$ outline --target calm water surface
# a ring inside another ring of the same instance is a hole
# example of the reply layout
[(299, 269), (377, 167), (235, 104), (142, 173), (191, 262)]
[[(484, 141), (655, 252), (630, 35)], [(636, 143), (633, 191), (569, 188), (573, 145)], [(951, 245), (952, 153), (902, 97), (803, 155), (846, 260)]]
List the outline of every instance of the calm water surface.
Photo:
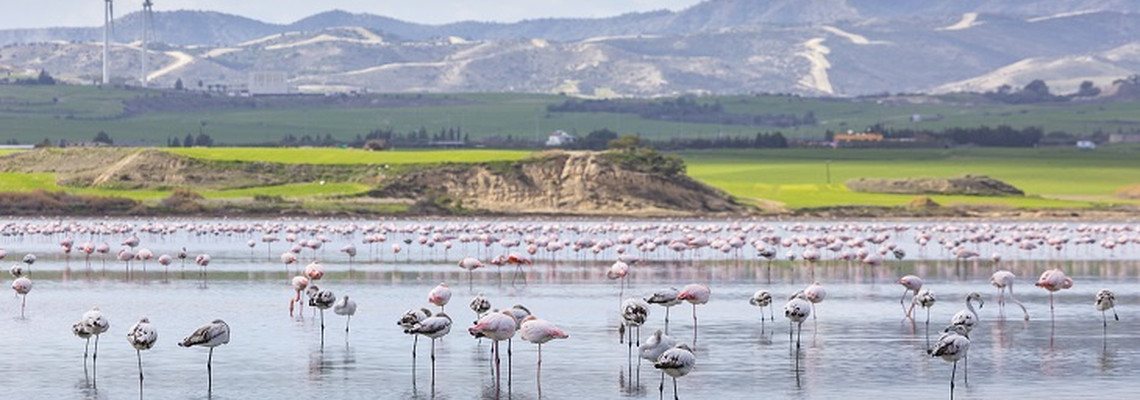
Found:
[[(321, 348), (319, 317), (289, 318), (287, 305), (292, 295), (284, 269), (275, 259), (284, 246), (277, 245), (271, 261), (260, 246), (251, 257), (244, 238), (192, 241), (197, 250), (213, 254), (208, 289), (193, 279), (197, 267), (188, 264), (183, 280), (176, 261), (168, 284), (153, 260), (146, 278), (125, 282), (122, 263), (95, 261), (89, 272), (81, 258), (49, 254), (55, 243), (22, 239), (3, 242), (12, 263), (31, 247), (42, 255), (32, 267), (35, 286), (28, 298), (27, 319), (19, 319), (19, 299), (5, 292), (0, 298), (0, 345), (7, 351), (0, 363), (7, 399), (112, 399), (140, 397), (134, 351), (125, 340), (125, 332), (140, 316), (148, 316), (160, 334), (155, 348), (142, 354), (146, 377), (143, 398), (206, 398), (206, 349), (176, 347), (177, 341), (214, 317), (225, 319), (232, 328), (231, 342), (215, 350), (213, 398), (335, 398), (428, 399), (513, 398), (528, 399), (658, 398), (659, 375), (649, 363), (627, 358), (627, 346), (618, 342), (619, 284), (603, 277), (611, 261), (538, 262), (528, 268), (525, 279), (512, 284), (512, 269), (491, 267), (474, 273), (474, 290), (468, 290), (466, 273), (453, 264), (463, 252), (453, 248), (446, 262), (442, 253), (412, 252), (382, 263), (369, 261), (364, 246), (350, 274), (346, 257), (334, 251), (350, 239), (329, 242), (322, 257), (328, 275), (318, 285), (355, 299), (360, 307), (347, 336), (343, 318), (327, 312), (325, 345)], [(805, 323), (799, 369), (785, 318), (761, 323), (759, 310), (747, 304), (749, 296), (759, 288), (773, 292), (778, 313), (788, 295), (810, 283), (809, 270), (798, 263), (778, 262), (771, 267), (752, 258), (693, 261), (655, 260), (635, 267), (626, 296), (645, 296), (657, 288), (699, 282), (712, 287), (712, 301), (698, 308), (697, 369), (678, 381), (681, 398), (947, 398), (951, 364), (925, 356), (924, 313), (919, 311), (918, 323), (903, 320), (898, 300), (903, 288), (893, 282), (906, 273), (920, 274), (939, 300), (930, 313), (931, 339), (964, 304), (961, 299), (971, 291), (981, 292), (986, 300), (969, 354), (969, 386), (959, 381), (956, 399), (1028, 398), (1140, 397), (1139, 317), (1133, 311), (1140, 300), (1140, 263), (1119, 253), (1089, 256), (1078, 261), (1022, 260), (1003, 264), (1019, 276), (1014, 290), (1029, 309), (1031, 320), (1026, 324), (1012, 303), (1004, 321), (999, 317), (995, 290), (987, 281), (994, 268), (988, 260), (956, 266), (951, 260), (910, 261), (871, 268), (840, 262), (820, 263), (815, 276), (828, 290), (828, 298), (817, 307), (818, 320)], [(542, 377), (536, 375), (537, 346), (516, 339), (513, 361), (503, 360), (503, 376), (498, 386), (490, 371), (488, 348), (465, 333), (475, 317), (466, 304), (476, 292), (483, 292), (497, 308), (519, 303), (570, 332), (571, 338), (544, 345)], [(438, 346), (434, 382), (427, 340), (420, 340), (419, 357), (412, 359), (412, 340), (394, 324), (404, 310), (426, 306), (427, 292), (441, 280), (451, 283), (455, 295), (447, 309), (456, 325)], [(113, 325), (100, 341), (97, 375), (83, 369), (83, 341), (71, 335), (70, 326), (91, 306), (99, 306)], [(1057, 293), (1055, 322), (1050, 322), (1047, 292), (1031, 285), (1042, 270), (1061, 265), (1077, 283), (1072, 289)], [(1103, 287), (1115, 290), (1121, 321), (1111, 321), (1103, 336), (1101, 314), (1093, 308), (1093, 295)], [(671, 311), (670, 333), (681, 341), (692, 342), (692, 308), (685, 303)], [(181, 246), (175, 238), (143, 238), (159, 255)], [(653, 307), (642, 337), (663, 326), (664, 308)]]

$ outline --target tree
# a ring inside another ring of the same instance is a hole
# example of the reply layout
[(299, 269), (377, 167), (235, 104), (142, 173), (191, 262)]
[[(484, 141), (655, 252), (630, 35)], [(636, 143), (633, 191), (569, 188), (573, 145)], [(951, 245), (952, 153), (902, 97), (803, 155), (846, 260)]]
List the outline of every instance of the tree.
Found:
[(618, 134), (605, 128), (593, 131), (587, 134), (587, 136), (582, 140), (577, 143), (579, 148), (594, 150), (604, 150), (610, 141), (618, 138)]
[(95, 143), (102, 143), (108, 145), (113, 145), (113, 141), (107, 133), (103, 131), (99, 131), (92, 141)]
[(636, 136), (629, 135), (625, 135), (617, 139), (610, 140), (608, 143), (608, 148), (616, 150), (623, 150), (628, 151), (639, 147), (640, 143), (640, 139)]
[(189, 132), (185, 137), (183, 141), (183, 146), (186, 147), (193, 147), (194, 145), (194, 137)]
[(1077, 93), (1076, 92), (1076, 97), (1094, 97), (1100, 94), (1101, 90), (1095, 86), (1093, 82), (1085, 80), (1081, 83)]
[(42, 85), (53, 85), (56, 83), (53, 77), (49, 74), (42, 68), (37, 78), (36, 83)]
[(204, 133), (200, 133), (194, 141), (195, 146), (205, 147), (209, 147), (213, 145), (213, 141), (211, 137)]
[(183, 82), (180, 77), (175, 82), (174, 86), (174, 90), (179, 91), (180, 91), (184, 90), (184, 86)]
[(172, 147), (182, 147), (182, 145), (178, 137), (175, 136), (172, 140), (169, 146)]
[(1050, 96), (1050, 91), (1048, 86), (1043, 80), (1039, 79), (1035, 79), (1029, 83), (1024, 87), (1022, 91), (1032, 96), (1040, 98), (1045, 98)]

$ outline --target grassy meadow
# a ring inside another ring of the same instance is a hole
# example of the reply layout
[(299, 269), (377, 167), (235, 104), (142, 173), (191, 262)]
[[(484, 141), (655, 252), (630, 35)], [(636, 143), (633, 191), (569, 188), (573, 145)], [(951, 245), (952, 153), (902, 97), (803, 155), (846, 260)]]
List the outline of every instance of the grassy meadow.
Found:
[[(1140, 152), (1128, 147), (1103, 147), (1092, 152), (1065, 148), (1019, 149), (975, 148), (971, 149), (861, 150), (810, 150), (806, 149), (687, 152), (681, 154), (687, 163), (689, 175), (738, 197), (762, 205), (778, 205), (793, 209), (850, 205), (898, 206), (906, 204), (916, 196), (889, 194), (852, 192), (843, 185), (847, 180), (857, 178), (889, 178), (948, 177), (966, 174), (986, 175), (1006, 182), (1026, 192), (1026, 197), (930, 196), (941, 205), (985, 205), (1016, 208), (1083, 208), (1122, 204), (1139, 204), (1134, 200), (1122, 200), (1113, 195), (1119, 188), (1140, 183)], [(826, 182), (830, 168), (831, 183)]]
[[(543, 140), (550, 131), (563, 130), (581, 135), (601, 128), (657, 140), (679, 137), (714, 137), (720, 135), (747, 135), (778, 130), (790, 137), (822, 138), (825, 130), (860, 130), (875, 123), (891, 127), (939, 130), (949, 127), (966, 127), (1008, 125), (1015, 127), (1038, 126), (1048, 132), (1060, 130), (1075, 133), (1130, 131), (1140, 124), (1140, 101), (1059, 103), (1026, 105), (995, 104), (969, 95), (950, 95), (919, 103), (856, 99), (808, 98), (776, 95), (700, 97), (699, 102), (720, 104), (731, 113), (815, 115), (819, 123), (811, 127), (783, 128), (705, 123), (685, 123), (648, 119), (632, 114), (547, 112), (546, 106), (566, 101), (566, 96), (537, 94), (443, 94), (423, 95), (451, 100), (434, 106), (357, 108), (313, 107), (254, 109), (221, 109), (202, 111), (124, 113), (123, 101), (142, 96), (161, 96), (162, 91), (61, 85), (44, 87), (0, 85), (0, 137), (28, 144), (48, 140), (90, 141), (99, 131), (106, 131), (118, 144), (137, 146), (164, 146), (170, 138), (206, 132), (219, 144), (247, 145), (277, 142), (286, 135), (332, 136), (345, 142), (375, 129), (389, 129), (404, 133), (424, 127), (430, 133), (458, 126), (473, 139), (497, 136)], [(922, 122), (910, 122), (913, 115), (922, 115)]]
[(171, 153), (199, 159), (221, 161), (250, 161), (289, 164), (408, 164), (453, 162), (458, 163), (472, 163), (494, 161), (512, 161), (527, 157), (532, 152), (509, 150), (406, 150), (377, 152), (355, 149), (316, 148), (163, 148)]

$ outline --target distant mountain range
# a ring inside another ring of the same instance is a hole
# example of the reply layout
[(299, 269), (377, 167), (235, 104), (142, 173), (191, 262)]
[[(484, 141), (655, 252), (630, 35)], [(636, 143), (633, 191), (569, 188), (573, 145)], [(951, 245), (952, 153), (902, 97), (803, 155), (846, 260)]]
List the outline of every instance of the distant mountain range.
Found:
[[(540, 19), (509, 23), (461, 22), (439, 25), (417, 24), (381, 16), (330, 10), (283, 26), (204, 10), (155, 13), (158, 41), (150, 57), (154, 84), (171, 85), (180, 78), (193, 88), (199, 80), (208, 85), (242, 86), (252, 71), (283, 71), (292, 85), (316, 91), (352, 88), (397, 92), (518, 91), (599, 96), (657, 96), (690, 93), (735, 93), (778, 92), (831, 95), (992, 89), (1003, 84), (1021, 86), (1033, 79), (1045, 79), (1057, 92), (1072, 91), (1085, 79), (1103, 86), (1140, 70), (1140, 1), (1121, 0), (709, 0), (684, 10), (635, 13), (599, 19)], [(0, 72), (45, 69), (66, 80), (91, 81), (99, 73), (102, 27), (0, 30)], [(111, 66), (121, 80), (137, 81), (140, 71), (141, 13), (132, 13), (116, 20)]]

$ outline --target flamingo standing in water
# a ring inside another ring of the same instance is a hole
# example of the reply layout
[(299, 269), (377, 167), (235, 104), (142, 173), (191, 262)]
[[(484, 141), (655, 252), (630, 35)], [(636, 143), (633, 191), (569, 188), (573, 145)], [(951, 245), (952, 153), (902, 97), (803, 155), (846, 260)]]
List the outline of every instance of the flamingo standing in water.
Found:
[(1073, 280), (1065, 275), (1065, 274), (1059, 267), (1054, 269), (1045, 271), (1039, 278), (1035, 285), (1049, 291), (1050, 297), (1050, 303), (1051, 319), (1054, 319), (1054, 310), (1053, 293), (1063, 289), (1070, 289), (1073, 285)]
[(1021, 302), (1014, 298), (1013, 287), (1015, 276), (1013, 273), (1007, 270), (998, 270), (990, 278), (991, 284), (999, 289), (999, 297), (998, 301), (1000, 313), (999, 314), (1004, 318), (1005, 315), (1004, 310), (1005, 301), (1004, 294), (1007, 288), (1009, 291), (1009, 298), (1023, 310), (1024, 316), (1024, 320), (1028, 321), (1030, 317), (1025, 307)]
[(770, 320), (774, 321), (774, 310), (772, 310), (772, 296), (767, 290), (759, 290), (753, 294), (749, 301), (750, 304), (759, 308), (761, 313), (762, 328), (764, 324), (763, 307), (769, 307), (770, 310), (769, 315)]
[(324, 310), (332, 307), (336, 301), (336, 296), (331, 290), (322, 290), (309, 300), (309, 305), (319, 310), (320, 314), (321, 342), (321, 347), (323, 350), (325, 325), (323, 315)]
[[(913, 315), (912, 313), (917, 299), (917, 295), (921, 289), (923, 284), (922, 279), (914, 275), (907, 275), (899, 279), (898, 283), (904, 287), (904, 292), (900, 298), (900, 306), (904, 309), (905, 318), (909, 318), (913, 319)], [(909, 309), (903, 305), (905, 297), (909, 293), (914, 293)]]
[(179, 342), (177, 346), (184, 347), (201, 346), (209, 348), (209, 354), (207, 363), (208, 379), (208, 395), (212, 393), (212, 354), (215, 347), (228, 343), (230, 336), (230, 328), (222, 319), (215, 319), (210, 323), (199, 328)]
[(144, 376), (143, 374), (141, 358), (141, 351), (151, 349), (154, 345), (157, 339), (157, 333), (151, 324), (148, 318), (144, 317), (131, 327), (126, 336), (128, 341), (136, 350), (136, 355), (138, 362), (139, 376), (140, 394), (141, 394)]
[[(92, 369), (97, 373), (97, 363), (98, 347), (100, 335), (108, 330), (110, 326), (109, 320), (104, 317), (97, 306), (84, 313), (80, 321), (81, 329), (84, 333), (80, 337), (88, 336), (95, 336), (95, 342), (94, 351), (92, 354)], [(73, 331), (76, 329), (73, 326)]]
[(624, 298), (624, 289), (626, 280), (629, 270), (629, 265), (622, 261), (618, 261), (611, 265), (610, 271), (607, 271), (606, 277), (611, 280), (619, 280), (619, 299)]
[(440, 311), (443, 312), (446, 304), (448, 304), (452, 296), (452, 293), (449, 287), (446, 283), (441, 282), (429, 292), (428, 298), (428, 302), (440, 307)]
[(974, 301), (978, 302), (978, 309), (983, 308), (984, 306), (984, 301), (978, 292), (971, 292), (965, 297), (966, 309), (960, 311), (951, 317), (951, 324), (965, 327), (967, 335), (971, 332), (979, 320), (977, 312), (973, 305)]
[(929, 349), (929, 330), (930, 310), (937, 300), (934, 293), (928, 289), (923, 289), (915, 295), (915, 301), (925, 309), (926, 309), (925, 336), (927, 341), (926, 345)]
[(682, 343), (666, 351), (662, 354), (654, 365), (655, 368), (661, 370), (666, 374), (673, 378), (674, 394), (675, 400), (679, 399), (677, 391), (677, 378), (687, 375), (693, 368), (696, 362), (696, 358), (692, 349), (687, 345)]
[(350, 243), (339, 250), (339, 251), (347, 254), (349, 258), (349, 264), (351, 270), (354, 259), (357, 254), (357, 250), (354, 244)]
[(514, 335), (518, 326), (514, 315), (507, 311), (503, 311), (498, 313), (491, 313), (484, 316), (473, 326), (468, 329), (469, 333), (473, 336), (478, 337), (487, 337), (493, 341), (492, 346), (494, 357), (494, 363), (497, 377), (501, 377), (500, 367), (501, 361), (499, 347), (499, 343), (504, 340), (510, 340)]
[(684, 287), (678, 295), (677, 299), (687, 301), (691, 303), (693, 308), (692, 315), (694, 324), (693, 327), (693, 346), (695, 349), (697, 342), (697, 332), (698, 322), (696, 310), (696, 306), (702, 304), (706, 304), (709, 300), (711, 293), (710, 287), (700, 284), (689, 284)]
[(414, 360), (417, 356), (416, 351), (418, 344), (418, 336), (408, 332), (415, 326), (432, 315), (431, 311), (425, 308), (415, 309), (406, 311), (397, 322), (397, 325), (401, 327), (406, 334), (412, 334), (414, 339), (412, 355)]
[(474, 270), (484, 267), (484, 265), (481, 261), (476, 258), (472, 257), (466, 257), (458, 262), (458, 266), (462, 269), (467, 270), (469, 274), (469, 290), (473, 289), (472, 288), (473, 283), (473, 274)]
[(206, 273), (206, 268), (211, 261), (211, 257), (207, 254), (201, 254), (195, 257), (195, 262), (200, 268), (202, 283), (203, 287), (205, 287), (207, 278)]
[[(806, 318), (812, 314), (813, 305), (807, 300), (803, 291), (798, 291), (790, 297), (788, 302), (784, 306), (785, 317), (789, 320), (790, 324), (795, 322), (798, 326), (798, 333), (796, 339), (796, 349), (800, 349), (801, 344), (800, 337), (802, 334), (802, 325)], [(791, 341), (792, 330), (789, 328), (789, 341)], [(797, 353), (797, 364), (798, 362), (798, 351)]]
[[(968, 331), (963, 325), (952, 325), (946, 328), (945, 332), (939, 339), (937, 345), (929, 351), (932, 357), (940, 357), (945, 361), (953, 363), (952, 375), (950, 382), (950, 398), (953, 399), (955, 383), (956, 369), (958, 361), (966, 358), (969, 350), (970, 342), (968, 335)], [(965, 376), (966, 382), (968, 382), (968, 376)]]
[(290, 317), (294, 317), (294, 303), (298, 304), (301, 310), (297, 315), (303, 320), (303, 310), (304, 304), (301, 300), (301, 293), (306, 290), (310, 282), (308, 278), (304, 276), (297, 276), (291, 279), (291, 283), (292, 287), (296, 294), (290, 301), (289, 307)]
[(164, 266), (164, 282), (168, 280), (169, 270), (168, 266), (172, 264), (173, 258), (166, 254), (158, 256), (157, 261), (160, 265)]
[(422, 335), (431, 339), (431, 355), (433, 382), (435, 375), (435, 363), (436, 359), (435, 352), (435, 346), (436, 340), (441, 338), (449, 333), (452, 325), (452, 319), (445, 313), (442, 312), (421, 321), (409, 329), (405, 330), (404, 334)]
[(815, 305), (823, 301), (827, 295), (826, 291), (818, 281), (803, 290), (806, 301), (807, 299), (812, 305), (812, 317), (814, 321), (816, 318)]
[(670, 287), (655, 291), (650, 297), (644, 299), (647, 303), (660, 305), (666, 308), (665, 319), (664, 333), (668, 334), (669, 318), (669, 314), (671, 307), (680, 304), (683, 300), (679, 299), (678, 297), (680, 293), (676, 288)]
[(621, 309), (622, 324), (620, 328), (619, 344), (628, 335), (629, 349), (629, 353), (632, 354), (632, 347), (634, 343), (633, 335), (638, 335), (638, 342), (640, 341), (639, 332), (635, 333), (635, 328), (639, 329), (639, 327), (645, 323), (649, 313), (649, 304), (643, 300), (636, 298), (630, 298), (623, 301)]
[(285, 273), (288, 274), (289, 272), (289, 265), (294, 264), (297, 260), (296, 254), (290, 251), (287, 251), (282, 253), (280, 257), (280, 261), (284, 264), (285, 268)]
[[(639, 347), (639, 356), (643, 359), (656, 363), (662, 354), (676, 345), (676, 341), (672, 338), (658, 329), (655, 333), (644, 340)], [(665, 373), (662, 371), (659, 387), (659, 391), (663, 397), (664, 379)]]
[(355, 313), (357, 309), (357, 303), (349, 298), (350, 297), (346, 295), (334, 304), (333, 309), (334, 313), (338, 315), (346, 316), (346, 341), (348, 336), (351, 318)]
[(569, 335), (549, 321), (538, 319), (535, 316), (531, 315), (524, 319), (520, 326), (519, 332), (522, 339), (538, 345), (538, 362), (537, 360), (538, 375), (541, 376), (542, 352), (542, 345), (554, 339), (568, 339)]
[(1107, 289), (1101, 289), (1096, 296), (1095, 306), (1097, 310), (1102, 312), (1104, 331), (1105, 337), (1107, 334), (1107, 320), (1106, 311), (1110, 309), (1114, 312), (1114, 320), (1119, 321), (1119, 318), (1115, 310), (1115, 296), (1113, 292)]
[(21, 311), (20, 318), (25, 319), (26, 297), (27, 295), (33, 287), (32, 281), (26, 276), (21, 276), (12, 281), (11, 287), (17, 295), (22, 296), (21, 305)]
[(478, 293), (469, 303), (469, 307), (476, 315), (476, 320), (484, 313), (491, 309), (491, 303), (482, 293)]

